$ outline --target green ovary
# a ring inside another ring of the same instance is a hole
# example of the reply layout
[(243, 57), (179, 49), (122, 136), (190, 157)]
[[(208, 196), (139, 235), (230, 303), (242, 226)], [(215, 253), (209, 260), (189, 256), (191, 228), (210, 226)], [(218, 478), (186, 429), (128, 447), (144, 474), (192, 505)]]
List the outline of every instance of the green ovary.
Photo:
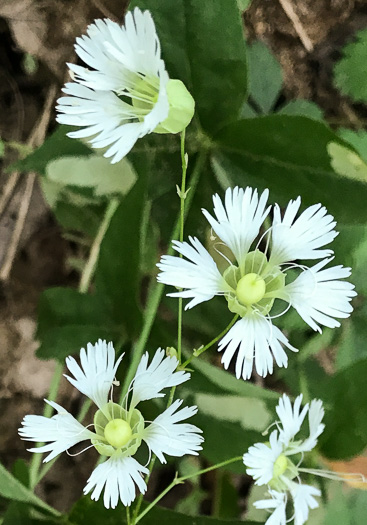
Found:
[(270, 311), (276, 298), (281, 296), (281, 293), (285, 285), (285, 275), (278, 266), (269, 267), (268, 261), (265, 255), (258, 250), (256, 250), (247, 254), (240, 267), (231, 264), (224, 272), (223, 277), (227, 284), (229, 290), (226, 294), (229, 310), (243, 317), (250, 315), (254, 312), (258, 312), (262, 315), (267, 315)]
[(240, 279), (237, 284), (236, 290), (236, 294), (240, 302), (245, 305), (250, 305), (256, 303), (261, 300), (264, 296), (266, 292), (266, 285), (264, 280), (260, 276), (255, 273), (249, 273)]
[(132, 430), (128, 422), (121, 419), (112, 419), (106, 426), (104, 430), (104, 435), (106, 439), (109, 444), (116, 448), (120, 448), (126, 445), (130, 440), (132, 436)]
[(276, 460), (273, 467), (273, 479), (277, 478), (283, 474), (287, 470), (288, 466), (288, 462), (287, 457), (283, 454), (281, 454)]

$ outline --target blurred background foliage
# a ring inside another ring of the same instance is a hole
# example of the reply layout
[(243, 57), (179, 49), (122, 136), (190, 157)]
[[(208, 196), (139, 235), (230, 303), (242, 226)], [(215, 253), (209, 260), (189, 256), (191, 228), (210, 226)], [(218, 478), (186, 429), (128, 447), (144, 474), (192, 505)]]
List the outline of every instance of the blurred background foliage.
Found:
[[(273, 376), (245, 382), (218, 366), (220, 359), (214, 347), (203, 359), (192, 361), (192, 380), (181, 387), (179, 395), (200, 408), (194, 422), (204, 431), (205, 438), (202, 460), (205, 466), (243, 453), (253, 442), (265, 440), (262, 433), (274, 416), (274, 409), (281, 391), (321, 398), (326, 406), (326, 429), (320, 440), (320, 455), (315, 454), (310, 465), (349, 471), (352, 457), (354, 471), (367, 473), (366, 456), (367, 432), (367, 316), (365, 267), (367, 263), (367, 134), (362, 125), (348, 127), (326, 121), (323, 109), (310, 99), (285, 99), (282, 67), (267, 45), (259, 40), (246, 43), (242, 16), (250, 1), (220, 0), (167, 0), (134, 0), (129, 5), (152, 11), (169, 75), (184, 82), (196, 100), (196, 116), (187, 131), (188, 175), (189, 194), (185, 235), (196, 235), (209, 247), (210, 232), (200, 208), (212, 209), (211, 196), (235, 185), (270, 189), (270, 202), (283, 206), (300, 194), (304, 207), (320, 201), (337, 220), (339, 235), (334, 243), (335, 263), (353, 267), (352, 280), (358, 292), (352, 316), (337, 330), (324, 329), (322, 335), (313, 333), (293, 311), (279, 319), (278, 326), (286, 331), (289, 339), (301, 351), (290, 356), (288, 369), (276, 369)], [(37, 149), (23, 154), (7, 171), (37, 172), (45, 198), (65, 237), (77, 247), (66, 263), (81, 278), (79, 286), (52, 287), (42, 292), (38, 309), (37, 339), (41, 342), (36, 354), (39, 359), (63, 362), (67, 355), (76, 354), (82, 346), (101, 338), (113, 341), (118, 352), (125, 352), (122, 383), (144, 324), (144, 313), (156, 296), (162, 297), (155, 320), (150, 329), (146, 351), (176, 344), (177, 302), (164, 296), (163, 288), (156, 283), (156, 262), (169, 248), (177, 222), (179, 202), (175, 189), (181, 177), (179, 136), (151, 135), (141, 139), (126, 159), (113, 166), (102, 156), (103, 151), (90, 150), (87, 143), (68, 138), (66, 126), (58, 126)], [(183, 490), (175, 489), (174, 496), (166, 504), (175, 510), (156, 509), (144, 519), (144, 523), (218, 525), (225, 519), (236, 525), (240, 518), (262, 523), (267, 518), (250, 505), (260, 492), (252, 487), (240, 462), (202, 480), (194, 480)], [(21, 462), (0, 476), (0, 495), (12, 502), (2, 517), (2, 525), (67, 523), (75, 525), (89, 523), (121, 524), (125, 513), (106, 511), (101, 504), (82, 498), (65, 518), (55, 517), (27, 487), (27, 467)], [(367, 31), (358, 31), (335, 62), (333, 73), (334, 88), (351, 99), (365, 116), (367, 101)], [(323, 503), (311, 514), (310, 525), (326, 524), (364, 525), (367, 505), (367, 492), (332, 482), (322, 481)], [(184, 356), (216, 336), (228, 323), (232, 315), (219, 297), (184, 314)], [(157, 493), (175, 469), (185, 473), (201, 467), (197, 458), (186, 458), (165, 468), (149, 497)], [(147, 410), (154, 414), (160, 407), (160, 401), (147, 403)], [(25, 67), (31, 70), (38, 65), (25, 55)], [(1, 141), (0, 155), (13, 146), (10, 142)], [(86, 272), (93, 275), (91, 286), (83, 287)], [(192, 516), (210, 513), (214, 518)], [(90, 259), (96, 249), (99, 257)]]

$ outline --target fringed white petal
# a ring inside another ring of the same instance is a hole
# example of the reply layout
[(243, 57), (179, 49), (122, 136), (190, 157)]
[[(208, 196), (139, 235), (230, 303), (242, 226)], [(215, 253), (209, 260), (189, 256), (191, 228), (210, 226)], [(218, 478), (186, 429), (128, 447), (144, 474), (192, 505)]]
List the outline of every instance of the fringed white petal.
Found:
[(325, 426), (322, 422), (324, 415), (324, 410), (322, 401), (317, 399), (313, 399), (310, 404), (308, 416), (309, 426), (310, 431), (309, 436), (307, 439), (291, 448), (293, 454), (310, 451), (316, 446), (318, 438), (324, 430)]
[(176, 371), (179, 361), (174, 357), (165, 357), (165, 351), (159, 348), (156, 352), (149, 366), (148, 365), (149, 356), (146, 352), (142, 357), (133, 380), (131, 407), (134, 407), (141, 401), (165, 396), (161, 391), (166, 388), (176, 386), (190, 379), (190, 374), (183, 371)]
[(268, 491), (272, 499), (260, 500), (254, 502), (254, 506), (258, 509), (274, 510), (267, 520), (265, 525), (286, 525), (286, 499), (284, 493), (279, 492), (271, 490)]
[(228, 290), (228, 286), (221, 275), (214, 260), (198, 239), (189, 237), (191, 245), (186, 242), (173, 241), (173, 245), (176, 251), (186, 257), (182, 258), (175, 256), (162, 256), (160, 263), (156, 265), (161, 271), (157, 278), (159, 282), (179, 288), (183, 288), (183, 291), (167, 294), (174, 297), (193, 298), (184, 309), (188, 309), (200, 303), (211, 299), (216, 295)]
[(115, 362), (115, 351), (112, 344), (105, 341), (99, 340), (95, 345), (88, 343), (86, 352), (83, 347), (80, 352), (80, 360), (81, 366), (79, 366), (75, 359), (70, 356), (66, 358), (66, 365), (69, 371), (74, 377), (65, 376), (73, 386), (88, 397), (101, 409), (108, 401), (108, 395), (113, 381), (115, 377), (117, 368), (122, 359), (123, 355)]
[(288, 358), (282, 346), (284, 346), (293, 351), (298, 351), (288, 341), (282, 332), (268, 320), (262, 316), (254, 314), (238, 321), (220, 341), (218, 349), (220, 351), (224, 350), (222, 357), (222, 362), (227, 370), (237, 349), (239, 350), (236, 359), (236, 378), (250, 379), (253, 370), (254, 360), (256, 372), (264, 378), (268, 373), (273, 373), (273, 360), (280, 367), (287, 367)]
[(295, 201), (290, 201), (282, 219), (279, 206), (275, 204), (274, 211), (274, 216), (272, 230), (272, 247), (270, 260), (271, 264), (277, 265), (297, 259), (316, 259), (330, 256), (333, 252), (329, 249), (319, 249), (333, 241), (337, 234), (334, 229), (336, 223), (333, 218), (321, 204), (316, 204), (307, 208), (295, 221), (295, 219), (301, 204), (301, 200), (299, 196)]
[(296, 280), (284, 288), (284, 296), (297, 311), (304, 321), (313, 329), (320, 332), (322, 331), (319, 325), (323, 325), (332, 328), (340, 326), (340, 322), (334, 318), (348, 318), (353, 309), (349, 301), (357, 294), (354, 290), (354, 285), (346, 281), (339, 280), (350, 276), (351, 272), (350, 268), (345, 268), (341, 266), (335, 266), (323, 270), (321, 269), (333, 259), (325, 259), (312, 267), (302, 272)]
[(286, 394), (283, 394), (279, 401), (276, 411), (277, 413), (283, 428), (280, 432), (280, 440), (284, 446), (288, 446), (290, 440), (294, 438), (299, 431), (309, 408), (308, 404), (305, 405), (301, 412), (301, 405), (303, 397), (301, 393), (295, 400), (293, 407), (289, 398)]
[(194, 425), (180, 422), (185, 420), (191, 417), (197, 413), (197, 406), (185, 407), (179, 410), (183, 400), (177, 400), (161, 414), (145, 429), (143, 438), (152, 452), (155, 454), (162, 463), (166, 463), (165, 454), (176, 457), (180, 457), (186, 454), (198, 455), (198, 451), (202, 449), (201, 444), (205, 439), (200, 435), (202, 431)]
[(46, 442), (47, 444), (42, 446), (29, 449), (30, 452), (35, 452), (40, 453), (51, 452), (43, 461), (48, 462), (61, 453), (67, 450), (82, 441), (96, 438), (95, 434), (87, 429), (82, 425), (69, 413), (61, 406), (54, 402), (46, 400), (44, 400), (57, 411), (57, 414), (50, 418), (37, 415), (26, 415), (22, 422), (22, 426), (19, 430), (19, 434), (22, 439), (37, 442)]
[(126, 506), (130, 506), (136, 496), (136, 485), (140, 493), (144, 494), (146, 490), (146, 484), (141, 475), (142, 474), (148, 474), (148, 469), (139, 464), (133, 457), (123, 457), (117, 452), (106, 461), (95, 468), (87, 482), (83, 492), (87, 495), (92, 489), (91, 499), (97, 501), (104, 489), (103, 503), (107, 509), (116, 507), (119, 500)]
[(257, 191), (249, 187), (244, 190), (236, 186), (234, 189), (228, 188), (226, 191), (224, 205), (218, 194), (213, 196), (214, 212), (216, 219), (210, 215), (208, 211), (204, 209), (202, 211), (217, 235), (232, 251), (240, 265), (248, 252), (252, 243), (258, 235), (261, 227), (270, 210), (270, 207), (266, 208), (269, 191), (265, 190), (259, 198)]
[(294, 525), (303, 525), (307, 520), (309, 516), (309, 510), (317, 508), (319, 505), (317, 501), (313, 496), (321, 496), (321, 491), (313, 486), (306, 485), (293, 483), (293, 488), (291, 489), (291, 493), (293, 498), (294, 506)]
[(271, 434), (269, 440), (269, 445), (262, 443), (257, 443), (249, 448), (247, 453), (243, 454), (243, 464), (247, 467), (246, 471), (248, 475), (252, 476), (255, 481), (255, 484), (260, 486), (268, 484), (273, 477), (274, 464), (278, 457), (282, 452), (283, 446), (279, 439), (277, 430), (274, 430)]

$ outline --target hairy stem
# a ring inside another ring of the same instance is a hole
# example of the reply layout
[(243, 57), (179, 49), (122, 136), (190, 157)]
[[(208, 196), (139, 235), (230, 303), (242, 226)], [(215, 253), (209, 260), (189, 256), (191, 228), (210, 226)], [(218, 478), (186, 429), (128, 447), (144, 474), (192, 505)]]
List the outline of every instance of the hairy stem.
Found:
[(185, 368), (195, 357), (198, 357), (212, 346), (227, 333), (237, 320), (239, 316), (240, 315), (236, 314), (231, 321), (223, 331), (206, 345), (205, 346), (194, 351), (193, 355), (189, 358), (183, 363), (181, 368)]
[[(143, 353), (152, 328), (163, 293), (164, 285), (158, 282), (154, 279), (151, 285), (144, 316), (144, 322), (140, 336), (133, 346), (131, 353), (132, 359), (123, 384), (120, 402), (126, 394), (130, 384), (134, 376)], [(189, 210), (200, 176), (201, 170), (206, 158), (206, 152), (201, 152), (198, 156), (190, 181), (190, 191), (187, 196), (184, 215), (185, 219)], [(176, 239), (180, 232), (180, 224), (181, 210), (179, 216), (175, 224), (172, 234), (172, 239)], [(171, 245), (167, 252), (168, 256), (173, 254), (173, 248)]]
[(144, 510), (136, 519), (135, 524), (137, 524), (157, 503), (175, 486), (184, 482), (189, 479), (211, 471), (225, 466), (238, 461), (242, 461), (242, 456), (238, 456), (214, 465), (210, 467), (200, 470), (186, 476), (178, 477), (177, 474), (172, 482), (156, 497), (154, 501), (147, 506)]

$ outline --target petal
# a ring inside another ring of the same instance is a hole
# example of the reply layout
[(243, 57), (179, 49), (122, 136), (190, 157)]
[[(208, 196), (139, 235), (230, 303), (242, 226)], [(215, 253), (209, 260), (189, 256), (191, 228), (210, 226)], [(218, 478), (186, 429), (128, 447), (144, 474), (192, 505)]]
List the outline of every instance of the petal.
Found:
[(95, 345), (88, 343), (87, 348), (87, 353), (83, 347), (80, 352), (80, 358), (81, 366), (79, 366), (74, 358), (69, 356), (66, 360), (66, 365), (69, 371), (74, 377), (65, 376), (74, 387), (87, 396), (101, 409), (108, 401), (108, 395), (115, 377), (118, 366), (122, 359), (123, 355), (115, 362), (115, 352), (112, 343), (107, 343), (99, 339)]
[(291, 492), (293, 498), (294, 504), (294, 519), (295, 525), (303, 525), (307, 521), (309, 514), (309, 509), (314, 509), (319, 506), (318, 502), (315, 500), (314, 496), (321, 496), (320, 490), (312, 486), (294, 483)]
[(280, 433), (280, 440), (283, 444), (286, 447), (299, 431), (309, 408), (307, 403), (301, 412), (300, 411), (303, 396), (302, 394), (297, 397), (294, 403), (293, 408), (289, 397), (284, 393), (280, 399), (276, 411), (283, 427)]
[(269, 373), (273, 373), (273, 360), (279, 367), (286, 367), (288, 359), (283, 347), (284, 346), (293, 351), (298, 351), (288, 341), (284, 334), (268, 320), (262, 316), (254, 314), (237, 321), (234, 325), (219, 343), (218, 351), (222, 351), (225, 348), (222, 358), (222, 362), (227, 369), (237, 349), (238, 353), (236, 360), (236, 378), (250, 379), (252, 373), (254, 359), (256, 371), (260, 376), (264, 377)]
[(198, 451), (202, 449), (201, 444), (204, 439), (200, 434), (202, 431), (194, 425), (179, 422), (191, 417), (197, 413), (197, 406), (185, 407), (179, 410), (177, 409), (182, 405), (182, 400), (177, 400), (154, 420), (144, 431), (144, 440), (150, 449), (158, 458), (163, 463), (167, 463), (164, 454), (177, 457), (180, 457), (186, 454), (198, 455)]
[(44, 460), (46, 463), (54, 458), (59, 454), (67, 450), (78, 443), (82, 441), (95, 438), (95, 434), (87, 429), (82, 425), (69, 413), (61, 406), (54, 402), (45, 400), (50, 405), (59, 413), (50, 418), (36, 415), (29, 415), (25, 416), (22, 422), (23, 427), (19, 428), (19, 434), (22, 439), (37, 442), (46, 442), (46, 445), (29, 449), (30, 452), (35, 452), (40, 453), (51, 452)]
[(282, 220), (278, 204), (274, 208), (274, 216), (272, 230), (272, 246), (271, 255), (269, 263), (276, 265), (297, 259), (315, 259), (330, 256), (333, 250), (328, 249), (322, 250), (318, 249), (330, 243), (337, 235), (334, 229), (336, 223), (331, 215), (327, 215), (327, 209), (318, 204), (309, 207), (294, 221), (301, 204), (301, 198), (299, 197), (294, 201), (290, 201), (285, 212)]
[(106, 461), (95, 468), (87, 482), (83, 492), (87, 494), (94, 489), (91, 495), (91, 499), (97, 501), (104, 488), (104, 496), (103, 498), (104, 504), (107, 509), (116, 507), (120, 498), (123, 505), (128, 506), (133, 502), (136, 496), (136, 485), (141, 493), (144, 494), (146, 490), (146, 484), (140, 474), (148, 474), (149, 470), (141, 465), (133, 457), (123, 457), (117, 452)]
[(282, 453), (283, 447), (279, 439), (278, 432), (279, 431), (275, 430), (271, 433), (269, 440), (269, 444), (261, 443), (257, 443), (249, 448), (247, 453), (243, 454), (243, 462), (246, 467), (247, 465), (246, 473), (255, 479), (255, 485), (265, 485), (269, 483), (273, 477), (274, 464), (278, 457)]
[(270, 207), (266, 208), (269, 191), (265, 190), (259, 198), (257, 191), (249, 187), (244, 190), (236, 186), (234, 189), (228, 188), (225, 194), (225, 201), (224, 206), (218, 194), (213, 196), (215, 220), (204, 208), (202, 211), (217, 235), (232, 251), (240, 265), (248, 252), (252, 243), (258, 235), (261, 227), (270, 210)]
[(308, 416), (310, 432), (309, 437), (296, 447), (292, 447), (292, 453), (295, 454), (295, 453), (311, 451), (315, 447), (317, 443), (317, 439), (324, 430), (325, 426), (322, 422), (324, 415), (324, 410), (322, 401), (317, 399), (313, 399), (310, 404)]
[(159, 348), (156, 352), (149, 366), (148, 365), (149, 354), (145, 353), (142, 357), (137, 370), (133, 383), (133, 392), (131, 404), (131, 408), (135, 406), (141, 401), (165, 396), (161, 391), (165, 388), (176, 386), (190, 379), (190, 374), (182, 371), (176, 371), (179, 361), (174, 357), (165, 357), (165, 351)]
[(340, 326), (340, 322), (334, 318), (348, 318), (353, 309), (349, 302), (357, 294), (354, 290), (354, 285), (348, 282), (338, 280), (350, 276), (350, 268), (344, 268), (341, 266), (335, 266), (323, 270), (321, 269), (333, 259), (326, 259), (302, 272), (295, 281), (288, 285), (284, 289), (284, 296), (297, 311), (304, 321), (314, 330), (321, 332), (320, 324), (332, 328)]
[(185, 257), (185, 259), (180, 257), (167, 255), (162, 257), (160, 263), (156, 265), (161, 271), (157, 278), (159, 282), (187, 290), (168, 294), (175, 297), (194, 298), (186, 306), (186, 310), (200, 303), (211, 299), (218, 294), (228, 290), (228, 286), (221, 275), (214, 260), (197, 238), (189, 237), (190, 243), (184, 242), (173, 241), (173, 245), (176, 251)]

